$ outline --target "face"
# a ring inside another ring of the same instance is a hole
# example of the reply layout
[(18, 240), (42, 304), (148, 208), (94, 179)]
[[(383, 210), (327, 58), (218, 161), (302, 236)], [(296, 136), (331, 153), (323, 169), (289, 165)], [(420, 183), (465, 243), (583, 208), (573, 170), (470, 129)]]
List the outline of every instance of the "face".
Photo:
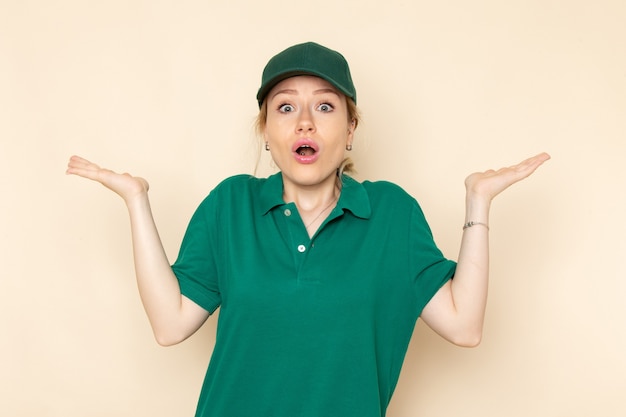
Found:
[(263, 133), (274, 161), (282, 171), (285, 187), (297, 186), (307, 188), (332, 184), (334, 186), (337, 169), (345, 157), (346, 145), (352, 144), (355, 122), (349, 119), (346, 97), (323, 79), (312, 76), (296, 76), (284, 80), (275, 86), (267, 95), (267, 117)]

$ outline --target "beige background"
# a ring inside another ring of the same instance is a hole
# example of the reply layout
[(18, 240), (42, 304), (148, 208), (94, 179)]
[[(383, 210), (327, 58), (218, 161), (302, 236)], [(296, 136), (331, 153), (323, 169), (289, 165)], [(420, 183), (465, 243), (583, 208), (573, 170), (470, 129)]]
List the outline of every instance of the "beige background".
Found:
[[(254, 98), (263, 65), (270, 56), (291, 44), (312, 39), (343, 52), (351, 63), (364, 118), (353, 153), (361, 179), (385, 179), (397, 182), (420, 200), (443, 252), (455, 259), (463, 220), (464, 177), (471, 172), (508, 164), (545, 150), (554, 158), (533, 176), (496, 199), (492, 212), (492, 280), (484, 340), (478, 349), (455, 348), (418, 323), (389, 417), (506, 416), (622, 416), (626, 414), (626, 268), (626, 173), (626, 4), (621, 0), (433, 1), (369, 0), (302, 2), (260, 1), (156, 1), (0, 0), (0, 260), (3, 272), (0, 282), (0, 414), (4, 416), (191, 416), (214, 341), (215, 320), (182, 345), (166, 349), (154, 343), (135, 288), (126, 210), (118, 197), (96, 184), (63, 174), (68, 156), (79, 154), (117, 170), (126, 170), (150, 179), (153, 208), (168, 255), (173, 261), (190, 215), (206, 193), (227, 175), (253, 171), (258, 149), (251, 126), (257, 108)], [(259, 174), (273, 172), (263, 154)]]

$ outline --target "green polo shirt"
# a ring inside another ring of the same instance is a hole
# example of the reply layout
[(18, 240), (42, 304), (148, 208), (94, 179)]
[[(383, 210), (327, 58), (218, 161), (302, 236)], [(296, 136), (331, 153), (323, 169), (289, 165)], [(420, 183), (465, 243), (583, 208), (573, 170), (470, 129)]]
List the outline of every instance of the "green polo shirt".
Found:
[(196, 417), (379, 417), (384, 415), (399, 376), (401, 367), (416, 321), (425, 305), (442, 285), (453, 276), (456, 264), (444, 258), (433, 241), (431, 232), (417, 202), (398, 186), (387, 182), (358, 182), (347, 176), (343, 176), (343, 187), (337, 205), (311, 240), (294, 204), (282, 200), (282, 177), (280, 173), (264, 179), (241, 175), (229, 178), (216, 187), (200, 205), (189, 224), (178, 258), (173, 267), (183, 294), (211, 313), (220, 308), (215, 346), (199, 400)]

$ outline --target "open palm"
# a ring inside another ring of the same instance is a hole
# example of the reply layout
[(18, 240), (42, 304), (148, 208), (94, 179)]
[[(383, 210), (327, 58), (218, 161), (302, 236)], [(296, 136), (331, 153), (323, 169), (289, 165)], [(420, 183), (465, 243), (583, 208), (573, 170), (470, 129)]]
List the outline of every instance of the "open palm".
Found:
[(67, 174), (75, 175), (89, 179), (98, 182), (118, 194), (127, 202), (136, 196), (147, 192), (149, 188), (148, 182), (144, 179), (140, 177), (135, 177), (127, 173), (120, 174), (108, 169), (102, 168), (96, 164), (78, 156), (72, 156), (68, 163)]
[(477, 172), (468, 176), (465, 181), (465, 185), (468, 192), (483, 196), (491, 200), (500, 193), (513, 184), (529, 176), (542, 164), (551, 157), (546, 153), (541, 153), (515, 165), (495, 170), (490, 170), (483, 172)]

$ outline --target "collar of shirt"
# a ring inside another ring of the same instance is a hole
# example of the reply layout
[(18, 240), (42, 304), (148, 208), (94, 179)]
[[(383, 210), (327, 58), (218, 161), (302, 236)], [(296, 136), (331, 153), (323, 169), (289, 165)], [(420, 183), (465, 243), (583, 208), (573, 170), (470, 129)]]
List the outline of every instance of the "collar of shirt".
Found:
[[(371, 207), (369, 197), (363, 185), (347, 175), (342, 175), (342, 181), (343, 185), (337, 207), (343, 210), (348, 210), (355, 216), (360, 218), (367, 219), (371, 216)], [(260, 212), (265, 215), (275, 207), (286, 204), (282, 197), (283, 191), (283, 181), (282, 174), (279, 172), (267, 178), (260, 190), (259, 207)]]

